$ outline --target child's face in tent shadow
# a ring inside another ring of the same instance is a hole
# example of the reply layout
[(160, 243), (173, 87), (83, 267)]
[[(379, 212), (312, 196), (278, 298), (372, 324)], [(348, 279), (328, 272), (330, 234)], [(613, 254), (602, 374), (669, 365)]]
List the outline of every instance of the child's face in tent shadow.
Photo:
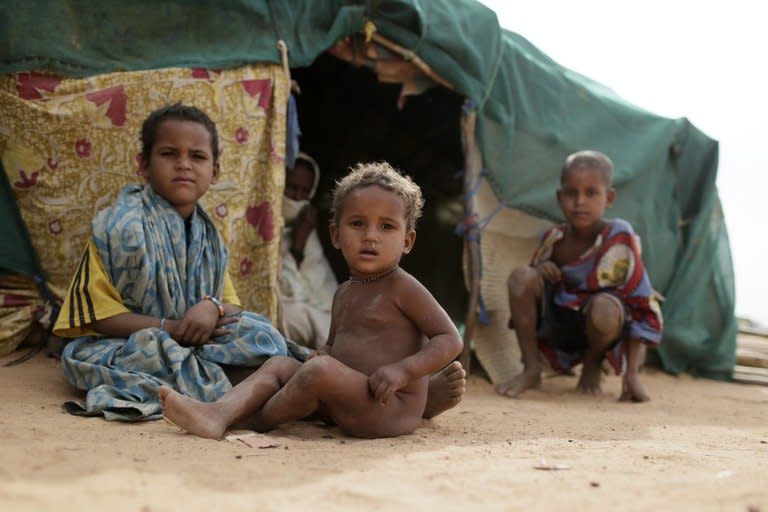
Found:
[(217, 181), (219, 173), (219, 163), (213, 159), (211, 137), (204, 125), (193, 121), (169, 119), (163, 121), (158, 125), (155, 139), (148, 161), (142, 162), (141, 174), (157, 194), (167, 200), (182, 217), (187, 218), (193, 212), (198, 200), (205, 194), (211, 185)]
[(309, 200), (314, 183), (314, 175), (312, 170), (302, 163), (297, 163), (293, 169), (286, 172), (284, 196), (297, 201)]

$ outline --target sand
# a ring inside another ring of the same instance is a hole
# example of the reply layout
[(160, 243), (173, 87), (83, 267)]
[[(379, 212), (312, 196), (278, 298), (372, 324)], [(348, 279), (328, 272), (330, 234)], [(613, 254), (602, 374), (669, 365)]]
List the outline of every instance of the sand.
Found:
[[(271, 448), (250, 447), (239, 441), (210, 441), (186, 435), (164, 421), (128, 424), (71, 416), (61, 411), (62, 402), (83, 397), (64, 381), (57, 361), (40, 354), (22, 365), (0, 370), (0, 508), (5, 511), (50, 510), (164, 511), (169, 510), (504, 510), (723, 510), (768, 512), (768, 387), (710, 381), (646, 370), (643, 380), (653, 400), (645, 404), (617, 403), (619, 378), (607, 377), (602, 395), (590, 397), (573, 394), (574, 377), (546, 378), (541, 390), (527, 392), (515, 401), (498, 396), (482, 376), (471, 375), (465, 400), (456, 408), (424, 424), (413, 434), (395, 439), (363, 440), (346, 437), (337, 429), (306, 422), (287, 425), (263, 438)], [(0, 364), (19, 356), (0, 358)]]

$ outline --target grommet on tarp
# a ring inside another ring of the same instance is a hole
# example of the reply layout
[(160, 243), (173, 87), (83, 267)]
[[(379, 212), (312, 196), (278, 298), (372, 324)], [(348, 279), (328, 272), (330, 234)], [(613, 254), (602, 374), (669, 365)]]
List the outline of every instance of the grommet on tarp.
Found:
[(679, 159), (682, 154), (683, 150), (682, 145), (676, 141), (675, 143), (671, 144), (669, 148), (669, 155), (671, 160), (675, 161)]

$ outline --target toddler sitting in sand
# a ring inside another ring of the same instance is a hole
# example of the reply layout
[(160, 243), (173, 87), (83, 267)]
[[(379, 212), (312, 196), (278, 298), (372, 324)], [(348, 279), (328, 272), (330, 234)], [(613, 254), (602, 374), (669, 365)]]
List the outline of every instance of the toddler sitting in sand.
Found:
[(331, 324), (328, 341), (304, 363), (285, 357), (272, 357), (261, 368), (215, 402), (207, 403), (188, 398), (167, 387), (159, 389), (165, 417), (190, 433), (209, 438), (221, 438), (229, 425), (245, 423), (258, 431), (267, 431), (283, 423), (314, 416), (335, 422), (348, 434), (361, 437), (390, 437), (410, 433), (418, 426), (425, 409), (429, 376), (447, 366), (461, 351), (462, 341), (451, 319), (430, 293), (416, 279), (399, 267), (400, 258), (411, 251), (416, 237), (415, 224), (423, 205), (421, 190), (410, 178), (403, 176), (386, 163), (360, 164), (338, 183), (334, 194), (331, 237), (334, 247), (340, 250), (349, 267), (350, 278), (338, 288), (333, 299)]

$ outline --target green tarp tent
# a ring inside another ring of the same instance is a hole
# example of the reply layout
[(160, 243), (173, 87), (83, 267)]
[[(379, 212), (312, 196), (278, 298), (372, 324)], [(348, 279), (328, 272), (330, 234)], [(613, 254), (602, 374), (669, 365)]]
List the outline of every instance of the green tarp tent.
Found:
[(43, 273), (18, 210), (13, 192), (7, 174), (0, 162), (0, 240), (0, 275), (9, 274), (23, 274), (43, 278)]
[[(658, 353), (665, 370), (722, 379), (730, 379), (735, 359), (734, 281), (728, 240), (715, 185), (719, 145), (684, 119), (665, 119), (629, 104), (607, 88), (557, 64), (521, 36), (500, 28), (494, 12), (472, 0), (429, 1), (407, 0), (358, 1), (264, 0), (153, 1), (149, 0), (88, 2), (31, 0), (0, 10), (0, 73), (42, 70), (74, 78), (108, 72), (182, 66), (230, 69), (251, 62), (281, 62), (276, 43), (280, 38), (288, 44), (291, 67), (307, 67), (338, 40), (361, 30), (368, 19), (375, 23), (378, 33), (413, 52), (477, 106), (479, 145), (493, 190), (504, 205), (555, 221), (561, 218), (553, 197), (563, 156), (578, 149), (593, 148), (611, 155), (616, 165), (617, 204), (611, 214), (630, 220), (643, 239), (644, 258), (655, 286), (664, 296), (665, 337)], [(17, 229), (18, 216), (3, 216), (0, 225), (3, 241)]]

